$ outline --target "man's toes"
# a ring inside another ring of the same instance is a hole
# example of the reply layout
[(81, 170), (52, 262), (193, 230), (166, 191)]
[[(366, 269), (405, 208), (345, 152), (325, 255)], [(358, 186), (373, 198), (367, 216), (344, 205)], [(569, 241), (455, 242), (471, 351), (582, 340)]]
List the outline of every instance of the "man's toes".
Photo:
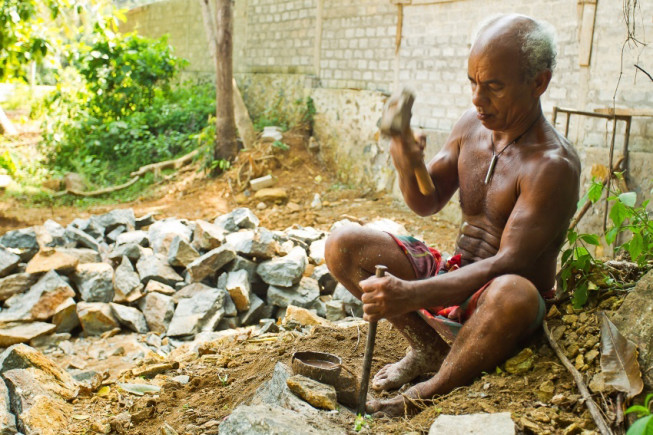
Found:
[(381, 402), (376, 399), (372, 399), (366, 402), (366, 413), (372, 415), (378, 413), (379, 410), (381, 406)]

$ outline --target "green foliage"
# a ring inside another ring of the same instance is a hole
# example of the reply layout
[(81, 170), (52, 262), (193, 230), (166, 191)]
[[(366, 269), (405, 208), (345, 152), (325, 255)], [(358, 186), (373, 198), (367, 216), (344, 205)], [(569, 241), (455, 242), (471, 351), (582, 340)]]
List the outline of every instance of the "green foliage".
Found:
[(636, 413), (639, 418), (628, 428), (627, 435), (653, 435), (653, 416), (650, 411), (650, 402), (653, 397), (653, 394), (647, 394), (644, 405), (634, 405), (629, 407), (625, 412), (625, 414)]
[[(562, 251), (560, 276), (564, 291), (573, 290), (572, 300), (574, 307), (579, 308), (587, 302), (589, 291), (601, 288), (607, 288), (617, 286), (617, 282), (606, 273), (603, 262), (590, 254), (589, 246), (600, 246), (602, 237), (606, 245), (613, 245), (617, 240), (626, 239), (624, 243), (615, 246), (615, 253), (626, 255), (641, 268), (646, 268), (648, 264), (653, 258), (653, 222), (649, 220), (647, 209), (648, 201), (644, 201), (640, 206), (636, 206), (636, 194), (632, 192), (625, 192), (608, 198), (612, 205), (609, 217), (613, 224), (604, 235), (578, 233), (570, 229), (567, 233), (567, 248)], [(604, 188), (602, 184), (594, 181), (583, 198), (578, 202), (579, 209), (587, 200), (596, 203), (601, 198)]]
[[(32, 0), (3, 0), (0, 4), (0, 80), (9, 77), (25, 77), (25, 70), (21, 67), (32, 61), (41, 60), (48, 52), (49, 44), (43, 33), (42, 26), (38, 26), (40, 20), (39, 13), (43, 3)], [(59, 13), (56, 1), (50, 0), (45, 3), (54, 18)]]
[(287, 102), (283, 91), (280, 91), (274, 103), (265, 108), (262, 114), (254, 119), (253, 123), (256, 130), (261, 131), (268, 126), (278, 126), (285, 132), (291, 127), (298, 124), (303, 124), (312, 130), (316, 110), (313, 99), (309, 96), (305, 100), (300, 98), (294, 101), (295, 109), (289, 110), (292, 105)]
[(272, 146), (281, 150), (286, 151), (290, 149), (290, 147), (286, 144), (279, 140), (277, 140), (272, 143)]
[(80, 172), (96, 184), (114, 184), (125, 181), (131, 172), (143, 165), (176, 157), (195, 149), (198, 143), (193, 136), (207, 126), (209, 115), (215, 112), (215, 92), (212, 85), (185, 84), (173, 89), (171, 85), (176, 73), (186, 62), (174, 57), (165, 39), (151, 40), (131, 34), (122, 36), (110, 34), (106, 38), (100, 37), (80, 58), (79, 74), (70, 69), (63, 75), (55, 93), (46, 104), (50, 116), (43, 122), (45, 154), (50, 156), (49, 165), (58, 172)]
[(354, 425), (354, 431), (359, 432), (364, 428), (369, 428), (372, 418), (370, 415), (366, 414), (363, 417), (360, 413), (356, 417)]

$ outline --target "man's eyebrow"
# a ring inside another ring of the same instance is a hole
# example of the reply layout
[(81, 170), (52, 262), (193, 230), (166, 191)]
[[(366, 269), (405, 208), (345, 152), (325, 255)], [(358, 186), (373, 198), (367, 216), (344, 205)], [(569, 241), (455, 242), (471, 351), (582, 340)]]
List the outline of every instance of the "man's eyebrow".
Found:
[[(496, 84), (503, 85), (503, 82), (497, 79), (490, 79), (492, 80), (482, 81), (481, 84), (487, 85), (492, 84)], [(471, 82), (475, 82), (475, 81), (472, 77), (468, 76), (468, 78)]]

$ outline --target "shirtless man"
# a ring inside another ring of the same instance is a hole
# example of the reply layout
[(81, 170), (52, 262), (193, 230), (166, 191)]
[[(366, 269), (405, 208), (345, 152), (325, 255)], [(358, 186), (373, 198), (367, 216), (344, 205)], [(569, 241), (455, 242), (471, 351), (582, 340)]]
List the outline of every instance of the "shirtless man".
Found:
[[(379, 390), (395, 389), (423, 374), (436, 372), (434, 376), (391, 399), (367, 402), (367, 412), (396, 416), (417, 412), (416, 402), (449, 392), (456, 387), (468, 384), (484, 371), (491, 371), (515, 351), (519, 343), (540, 326), (545, 310), (543, 298), (553, 288), (557, 257), (578, 200), (580, 163), (572, 147), (542, 115), (540, 97), (547, 89), (555, 62), (553, 35), (539, 22), (521, 15), (506, 15), (491, 20), (480, 31), (469, 55), (468, 72), (474, 109), (465, 113), (455, 125), (445, 145), (426, 166), (437, 189), (429, 196), (421, 195), (413, 169), (423, 163), (424, 139), (419, 137), (404, 143), (397, 137), (392, 139), (390, 149), (405, 201), (413, 211), (424, 217), (440, 211), (458, 188), (463, 216), (455, 252), (462, 256), (459, 270), (440, 260), (439, 254), (412, 238), (396, 237), (384, 232), (351, 226), (334, 231), (326, 242), (326, 261), (331, 272), (354, 295), (362, 300), (365, 320), (376, 321), (386, 317), (404, 336), (412, 347), (403, 359), (380, 370), (373, 379), (372, 387)], [(444, 320), (448, 327), (459, 325), (459, 332), (451, 328), (452, 347), (432, 328)], [(377, 279), (374, 274), (376, 264), (387, 265), (389, 274)], [(441, 307), (461, 306), (454, 310), (444, 310), (439, 317), (435, 315)]]

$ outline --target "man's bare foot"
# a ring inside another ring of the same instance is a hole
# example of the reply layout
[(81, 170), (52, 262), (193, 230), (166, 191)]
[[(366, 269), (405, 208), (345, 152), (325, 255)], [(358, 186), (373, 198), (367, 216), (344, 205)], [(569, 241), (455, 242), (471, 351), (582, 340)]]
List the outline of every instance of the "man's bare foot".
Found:
[(435, 352), (418, 352), (411, 348), (405, 357), (396, 363), (386, 365), (373, 377), (372, 388), (378, 391), (396, 389), (411, 381), (420, 375), (428, 372), (437, 371), (442, 361)]
[(400, 417), (414, 415), (421, 411), (418, 388), (414, 387), (402, 394), (398, 395), (391, 399), (380, 400), (376, 399), (372, 399), (366, 403), (366, 412), (375, 417), (387, 416), (390, 417)]

